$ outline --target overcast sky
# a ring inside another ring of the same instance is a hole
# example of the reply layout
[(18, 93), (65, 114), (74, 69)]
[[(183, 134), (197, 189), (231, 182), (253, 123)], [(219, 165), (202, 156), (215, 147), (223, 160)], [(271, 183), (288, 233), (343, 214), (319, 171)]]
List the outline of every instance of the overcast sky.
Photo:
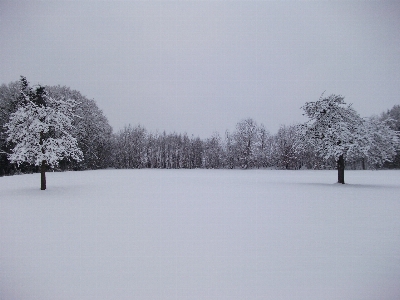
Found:
[(300, 108), (306, 101), (317, 101), (322, 92), (340, 94), (363, 116), (378, 114), (400, 103), (400, 2), (380, 2), (351, 1), (347, 2), (287, 1), (137, 1), (30, 1), (22, 2), (1, 0), (0, 5), (0, 84), (15, 81), (23, 74), (31, 84), (65, 85), (96, 101), (116, 132), (128, 124), (141, 124), (150, 131), (185, 132), (204, 138), (216, 131), (222, 134), (227, 130), (233, 130), (236, 122), (251, 116), (257, 123), (263, 123), (271, 133), (275, 133), (281, 124), (288, 125), (305, 120)]

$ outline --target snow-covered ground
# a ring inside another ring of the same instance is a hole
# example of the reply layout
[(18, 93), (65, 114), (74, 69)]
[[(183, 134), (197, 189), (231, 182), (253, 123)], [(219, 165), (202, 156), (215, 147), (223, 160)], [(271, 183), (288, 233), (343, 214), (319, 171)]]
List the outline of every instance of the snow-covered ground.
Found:
[(337, 171), (215, 170), (102, 170), (81, 172), (47, 173), (47, 191), (40, 191), (40, 174), (0, 177), (0, 300), (106, 299), (318, 299), (363, 300), (372, 299), (389, 300), (400, 299), (400, 171), (345, 171), (346, 185), (335, 184)]

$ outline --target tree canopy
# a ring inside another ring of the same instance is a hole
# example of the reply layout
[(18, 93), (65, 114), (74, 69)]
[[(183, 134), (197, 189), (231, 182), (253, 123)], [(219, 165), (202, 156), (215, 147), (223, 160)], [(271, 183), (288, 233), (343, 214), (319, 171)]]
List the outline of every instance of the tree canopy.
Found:
[(79, 161), (81, 160), (82, 153), (78, 147), (76, 139), (71, 135), (72, 127), (73, 108), (77, 103), (71, 99), (55, 99), (49, 96), (44, 87), (39, 86), (34, 89), (28, 87), (24, 76), (21, 80), (21, 100), (16, 111), (10, 114), (9, 122), (4, 125), (6, 129), (7, 141), (13, 144), (12, 152), (8, 156), (11, 162), (19, 164), (26, 163), (41, 166), (42, 178), (42, 189), (46, 189), (44, 173), (47, 166), (56, 167), (60, 160), (70, 158)]
[(344, 175), (345, 161), (353, 161), (359, 159), (366, 159), (373, 165), (381, 165), (386, 161), (391, 161), (395, 155), (399, 140), (396, 132), (390, 128), (386, 123), (374, 118), (366, 119), (361, 118), (351, 105), (347, 105), (344, 101), (344, 97), (337, 95), (331, 95), (327, 97), (321, 96), (317, 102), (307, 102), (303, 107), (304, 113), (310, 120), (300, 126), (303, 136), (303, 145), (311, 144), (315, 152), (325, 160), (333, 159), (337, 162), (338, 178), (338, 183), (344, 183)]

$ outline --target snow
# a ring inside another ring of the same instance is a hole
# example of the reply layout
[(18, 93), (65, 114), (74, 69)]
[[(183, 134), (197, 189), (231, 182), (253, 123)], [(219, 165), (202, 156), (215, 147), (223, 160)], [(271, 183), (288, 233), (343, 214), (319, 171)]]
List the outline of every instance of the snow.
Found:
[[(78, 161), (82, 159), (82, 152), (78, 147), (77, 140), (71, 135), (72, 125), (72, 115), (71, 111), (77, 102), (71, 99), (65, 100), (57, 100), (50, 97), (45, 93), (44, 95), (46, 105), (40, 105), (30, 100), (27, 96), (27, 102), (20, 105), (16, 111), (10, 115), (10, 121), (3, 126), (7, 129), (7, 141), (11, 142), (15, 144), (11, 154), (8, 157), (10, 161), (18, 164), (26, 162), (39, 166), (44, 161), (51, 166), (57, 166), (59, 161), (64, 158), (72, 158)], [(50, 136), (45, 136), (51, 132)], [(36, 94), (38, 93), (38, 89), (36, 89)], [(23, 91), (20, 92), (25, 95)]]
[(338, 299), (342, 300), (400, 299), (400, 171), (345, 171), (346, 185), (335, 184), (336, 171), (216, 170), (108, 170), (55, 173), (47, 173), (47, 191), (40, 191), (40, 174), (0, 177), (0, 299), (12, 300), (19, 299), (281, 299)]

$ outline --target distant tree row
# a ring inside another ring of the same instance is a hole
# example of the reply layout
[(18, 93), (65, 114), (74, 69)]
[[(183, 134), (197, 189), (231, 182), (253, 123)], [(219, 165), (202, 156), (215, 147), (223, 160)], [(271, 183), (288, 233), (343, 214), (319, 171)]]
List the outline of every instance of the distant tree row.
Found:
[(217, 133), (204, 140), (183, 134), (149, 133), (141, 126), (127, 126), (122, 130), (113, 135), (113, 166), (117, 168), (189, 168), (231, 168), (239, 168), (246, 169), (250, 168), (307, 169), (334, 169), (340, 167), (343, 172), (345, 167), (349, 169), (373, 169), (392, 166), (398, 167), (392, 157), (398, 157), (399, 143), (398, 133), (390, 127), (396, 123), (384, 115), (380, 118), (376, 117), (363, 119), (353, 110), (349, 107), (344, 106), (343, 97), (333, 95), (319, 101), (307, 103), (306, 112), (312, 106), (328, 105), (331, 111), (318, 108), (314, 109), (314, 113), (310, 112), (311, 122), (289, 126), (281, 126), (275, 135), (271, 135), (262, 124), (258, 125), (253, 119), (249, 118), (237, 123), (235, 131), (231, 133), (227, 131), (223, 138)]
[(44, 93), (49, 100), (56, 101), (70, 99), (76, 103), (71, 114), (71, 128), (69, 133), (75, 140), (83, 155), (79, 161), (61, 158), (56, 168), (63, 170), (76, 170), (95, 169), (111, 167), (128, 169), (139, 168), (191, 169), (196, 168), (240, 168), (317, 169), (352, 168), (400, 168), (400, 161), (398, 133), (400, 129), (400, 105), (395, 106), (378, 117), (364, 119), (359, 116), (350, 105), (344, 103), (343, 97), (335, 95), (327, 97), (322, 96), (317, 102), (308, 102), (303, 106), (304, 113), (309, 119), (307, 123), (287, 126), (282, 125), (276, 134), (271, 134), (263, 124), (257, 124), (251, 117), (238, 122), (233, 132), (227, 132), (222, 136), (215, 132), (211, 137), (203, 139), (185, 134), (160, 132), (150, 133), (141, 125), (128, 125), (114, 134), (106, 118), (94, 101), (67, 87), (56, 86), (30, 87), (23, 76), (20, 81), (0, 85), (0, 175), (22, 172), (39, 172), (39, 167), (29, 162), (18, 165), (11, 163), (9, 159), (15, 145), (7, 139), (6, 125), (12, 116), (22, 105), (29, 89), (33, 100), (37, 98), (33, 93)]
[(149, 133), (143, 126), (127, 126), (113, 136), (113, 152), (112, 159), (114, 168), (163, 168), (170, 169), (183, 168), (187, 169), (200, 168), (214, 169), (225, 168), (263, 168), (274, 167), (284, 169), (296, 169), (308, 163), (307, 167), (312, 167), (308, 157), (300, 160), (295, 149), (295, 134), (296, 126), (282, 126), (274, 137), (262, 125), (258, 125), (253, 119), (249, 118), (239, 122), (236, 126), (236, 130), (232, 134), (228, 130), (223, 138), (216, 132), (209, 138), (202, 140), (197, 137), (174, 133)]

